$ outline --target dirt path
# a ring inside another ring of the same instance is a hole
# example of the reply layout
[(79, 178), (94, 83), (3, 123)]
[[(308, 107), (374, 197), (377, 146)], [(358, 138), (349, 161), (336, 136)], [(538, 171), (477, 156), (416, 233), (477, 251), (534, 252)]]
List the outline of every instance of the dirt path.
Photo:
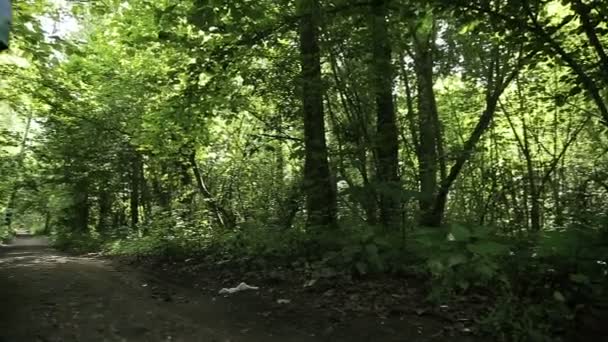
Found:
[(300, 319), (271, 314), (266, 309), (250, 305), (258, 299), (255, 294), (241, 294), (227, 298), (167, 284), (128, 268), (115, 268), (109, 261), (92, 257), (77, 257), (65, 255), (50, 248), (45, 239), (23, 236), (16, 239), (11, 245), (0, 247), (0, 342), (145, 341), (231, 342), (316, 341), (416, 341), (441, 341), (445, 339), (430, 338), (418, 332), (415, 326), (407, 324), (399, 328), (378, 325), (370, 320), (358, 321), (354, 317), (348, 326), (340, 326), (316, 316)]
[[(247, 325), (252, 322), (230, 322), (225, 310), (214, 311), (216, 299), (208, 298), (209, 303), (202, 303), (203, 298), (197, 298), (196, 302), (180, 303), (174, 300), (168, 301), (143, 279), (118, 271), (106, 261), (90, 258), (66, 256), (48, 247), (43, 238), (19, 237), (10, 245), (0, 249), (0, 341), (20, 342), (49, 341), (197, 341), (237, 341), (246, 340)], [(279, 337), (252, 335), (249, 340), (272, 341)], [(294, 341), (313, 340), (296, 334)], [(186, 311), (185, 305), (191, 308), (202, 308), (195, 313)]]

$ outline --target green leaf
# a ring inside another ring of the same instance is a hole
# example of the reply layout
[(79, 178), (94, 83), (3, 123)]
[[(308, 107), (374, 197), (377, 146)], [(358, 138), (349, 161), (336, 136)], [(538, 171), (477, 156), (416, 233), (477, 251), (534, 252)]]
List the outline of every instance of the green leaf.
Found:
[(508, 246), (492, 241), (481, 241), (476, 243), (467, 245), (467, 249), (471, 252), (478, 255), (483, 256), (498, 256), (508, 254), (509, 250)]

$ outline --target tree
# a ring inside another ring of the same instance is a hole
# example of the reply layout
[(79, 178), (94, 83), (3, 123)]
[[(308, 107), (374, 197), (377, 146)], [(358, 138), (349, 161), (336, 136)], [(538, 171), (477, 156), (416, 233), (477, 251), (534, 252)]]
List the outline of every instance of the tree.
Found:
[(399, 193), (400, 188), (398, 171), (399, 157), (399, 147), (395, 109), (393, 101), (393, 71), (391, 47), (387, 22), (387, 0), (374, 0), (371, 5), (371, 33), (373, 66), (372, 66), (374, 94), (377, 113), (375, 146), (377, 157), (377, 172), (380, 216), (382, 224), (386, 227), (398, 227), (401, 219), (400, 212), (401, 203)]
[(302, 98), (304, 121), (305, 164), (303, 184), (307, 198), (306, 206), (308, 218), (306, 223), (310, 226), (334, 226), (336, 222), (336, 201), (335, 186), (330, 173), (325, 134), (325, 127), (323, 101), (323, 93), (324, 89), (321, 77), (321, 71), (320, 52), (318, 38), (319, 3), (315, 0), (298, 0), (297, 5), (297, 14), (300, 18), (299, 30), (300, 40), (300, 55), (302, 72), (301, 76), (302, 88)]
[[(444, 171), (444, 155), (438, 152), (443, 149), (443, 143), (440, 132), (438, 112), (434, 90), (434, 60), (433, 56), (437, 48), (435, 47), (436, 33), (435, 20), (431, 14), (427, 12), (420, 21), (412, 23), (413, 49), (413, 56), (418, 89), (418, 116), (419, 144), (418, 153), (420, 188), (421, 195), (420, 202), (420, 224), (427, 226), (433, 226), (438, 224), (437, 219), (433, 210), (434, 199), (437, 189), (437, 180), (440, 163)], [(442, 170), (442, 179), (445, 174)]]

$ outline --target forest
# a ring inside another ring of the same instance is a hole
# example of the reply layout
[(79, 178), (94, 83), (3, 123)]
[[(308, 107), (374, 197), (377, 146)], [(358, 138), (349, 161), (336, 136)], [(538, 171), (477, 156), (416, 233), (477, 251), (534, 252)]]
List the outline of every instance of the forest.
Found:
[(170, 261), (175, 268), (197, 263), (294, 282), (299, 287), (331, 286), (368, 289), (406, 280), (421, 293), (418, 300), (428, 309), (458, 306), (472, 317), (465, 330), (485, 341), (574, 341), (582, 335), (605, 338), (608, 310), (608, 2), (604, 0), (179, 0), (104, 0), (100, 1), (14, 0), (10, 49), (0, 54), (0, 238), (7, 240), (19, 231), (48, 236), (56, 248), (75, 254), (98, 253), (143, 264)]

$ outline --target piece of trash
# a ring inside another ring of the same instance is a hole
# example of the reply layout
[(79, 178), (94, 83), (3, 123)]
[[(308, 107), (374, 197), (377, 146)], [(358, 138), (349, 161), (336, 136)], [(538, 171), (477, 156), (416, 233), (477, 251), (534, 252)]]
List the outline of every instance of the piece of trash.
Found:
[(145, 283), (140, 286), (144, 287), (147, 287), (149, 285)]
[(287, 299), (278, 299), (277, 302), (277, 304), (285, 305), (286, 304), (290, 304), (291, 302), (291, 300)]
[(317, 281), (316, 279), (312, 279), (310, 280), (305, 282), (303, 286), (305, 288), (311, 287), (315, 285)]
[(222, 288), (219, 292), (219, 294), (232, 294), (243, 291), (250, 290), (259, 290), (259, 287), (251, 286), (243, 282), (236, 287), (232, 288)]

